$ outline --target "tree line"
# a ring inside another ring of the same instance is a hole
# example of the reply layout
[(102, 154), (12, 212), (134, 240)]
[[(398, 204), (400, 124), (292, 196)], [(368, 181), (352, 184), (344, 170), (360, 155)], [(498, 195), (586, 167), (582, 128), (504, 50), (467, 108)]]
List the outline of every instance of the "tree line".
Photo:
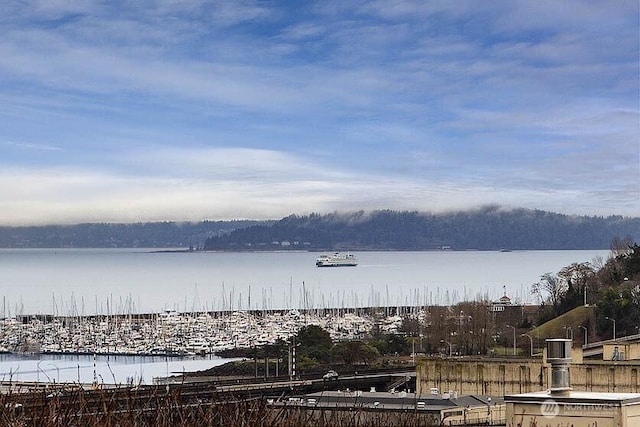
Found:
[(414, 211), (400, 211), (384, 210), (369, 212), (361, 211), (353, 213), (312, 214), (305, 216), (292, 215), (270, 224), (258, 224), (209, 238), (204, 244), (206, 250), (271, 250), (275, 249), (340, 250), (426, 250), (442, 249), (465, 250), (471, 249), (484, 250), (514, 249), (529, 250), (555, 249), (560, 250), (593, 249), (605, 249), (616, 236), (640, 241), (640, 218), (581, 216), (572, 216), (536, 210), (522, 209), (505, 210), (494, 205), (475, 210), (439, 214)]
[(12, 227), (8, 226), (0, 227), (0, 247), (5, 248), (110, 248), (114, 247), (127, 248), (201, 248), (207, 238), (218, 235), (231, 232), (239, 228), (260, 224), (267, 224), (263, 221), (237, 220), (231, 221), (171, 222), (111, 223), (91, 223), (68, 225), (56, 225)]
[(615, 236), (640, 241), (640, 218), (584, 216), (571, 216), (538, 210), (520, 209), (507, 210), (496, 206), (489, 206), (474, 210), (442, 213), (383, 210), (369, 212), (361, 211), (349, 213), (313, 214), (304, 216), (292, 215), (277, 221), (237, 220), (227, 221), (111, 223), (91, 223), (67, 225), (26, 226), (20, 227), (0, 226), (0, 248), (98, 248), (102, 247), (181, 248), (216, 250), (393, 250), (476, 249), (480, 250), (519, 249), (605, 249)]

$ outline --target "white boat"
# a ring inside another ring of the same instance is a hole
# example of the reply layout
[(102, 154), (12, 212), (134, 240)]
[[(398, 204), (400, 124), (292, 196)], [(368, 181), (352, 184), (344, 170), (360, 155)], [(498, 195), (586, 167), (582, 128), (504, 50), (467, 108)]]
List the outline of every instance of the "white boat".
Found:
[(357, 266), (357, 261), (354, 255), (349, 253), (343, 254), (337, 252), (332, 255), (328, 255), (324, 254), (316, 258), (316, 267), (331, 267), (352, 266)]

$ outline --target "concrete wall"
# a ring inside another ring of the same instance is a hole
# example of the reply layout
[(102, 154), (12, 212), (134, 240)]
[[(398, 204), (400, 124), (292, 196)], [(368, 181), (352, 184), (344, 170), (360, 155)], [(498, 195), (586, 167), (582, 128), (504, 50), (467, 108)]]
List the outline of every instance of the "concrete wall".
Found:
[(571, 364), (570, 369), (571, 384), (574, 390), (578, 390), (598, 392), (625, 392), (640, 393), (640, 384), (638, 378), (638, 374), (640, 371), (640, 362), (636, 361), (620, 362), (595, 361), (582, 364)]
[(640, 359), (640, 343), (614, 343), (610, 344), (603, 344), (603, 360), (612, 360), (617, 349), (618, 354), (622, 353), (624, 357), (624, 360), (636, 360)]
[(520, 360), (483, 360), (461, 359), (420, 359), (417, 366), (417, 394), (428, 394), (431, 387), (437, 387), (440, 392), (456, 391), (460, 394), (470, 394), (499, 396), (507, 394), (523, 393), (548, 388), (546, 370), (540, 361), (524, 359)]
[[(580, 411), (572, 409), (567, 410), (563, 404), (558, 406), (558, 413), (552, 416), (548, 413), (544, 412), (545, 407), (543, 403), (513, 403), (509, 402), (507, 406), (506, 427), (531, 426), (560, 427), (570, 426), (575, 427), (636, 427), (633, 416), (627, 416), (627, 407), (613, 406), (609, 407), (605, 410), (589, 411), (586, 406), (579, 405), (579, 403), (575, 404), (584, 409)], [(629, 408), (630, 412), (635, 409)]]
[(497, 424), (504, 421), (506, 416), (506, 408), (505, 404), (492, 405), (492, 404), (488, 407), (484, 406), (480, 406), (467, 409), (461, 408), (452, 410), (442, 411), (440, 425), (445, 426), (457, 426), (471, 424), (485, 424), (490, 425)]
[(622, 408), (623, 412), (623, 416), (626, 421), (627, 419), (628, 426), (640, 426), (640, 404), (636, 405), (626, 406)]
[[(517, 394), (548, 389), (550, 382), (550, 365), (542, 363), (542, 359), (419, 359), (417, 366), (416, 390), (418, 394), (429, 394), (431, 387), (437, 387), (440, 392), (456, 391), (460, 394), (471, 394), (501, 396), (508, 394)], [(570, 364), (571, 387), (576, 390), (599, 392), (627, 392), (640, 393), (640, 384), (639, 379), (640, 361), (611, 362), (607, 361), (591, 361), (581, 364)]]

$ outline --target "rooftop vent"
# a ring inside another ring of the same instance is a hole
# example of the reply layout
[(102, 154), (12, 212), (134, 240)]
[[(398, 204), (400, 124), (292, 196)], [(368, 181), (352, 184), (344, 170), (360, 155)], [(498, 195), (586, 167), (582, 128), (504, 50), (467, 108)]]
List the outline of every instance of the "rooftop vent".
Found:
[(551, 365), (551, 386), (550, 388), (551, 394), (560, 395), (567, 394), (571, 389), (570, 383), (569, 366), (571, 359), (571, 339), (546, 339), (547, 353), (547, 360)]

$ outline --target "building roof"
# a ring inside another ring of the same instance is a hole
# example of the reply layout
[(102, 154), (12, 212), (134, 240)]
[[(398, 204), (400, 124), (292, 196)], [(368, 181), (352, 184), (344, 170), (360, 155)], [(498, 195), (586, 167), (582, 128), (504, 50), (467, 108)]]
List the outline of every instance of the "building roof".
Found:
[(636, 404), (640, 404), (640, 393), (613, 393), (599, 392), (571, 391), (566, 395), (560, 395), (552, 394), (548, 391), (533, 392), (506, 396), (503, 398), (507, 402), (542, 402), (550, 400), (562, 403), (617, 403), (623, 405)]
[(301, 398), (280, 402), (280, 404), (294, 404), (325, 408), (370, 408), (392, 410), (412, 410), (417, 409), (429, 412), (438, 412), (445, 410), (460, 408), (470, 408), (480, 406), (485, 407), (489, 405), (503, 404), (504, 400), (500, 397), (479, 396), (469, 395), (454, 397), (450, 395), (418, 395), (414, 393), (398, 392), (394, 393), (384, 392), (338, 391), (324, 391), (308, 394)]

